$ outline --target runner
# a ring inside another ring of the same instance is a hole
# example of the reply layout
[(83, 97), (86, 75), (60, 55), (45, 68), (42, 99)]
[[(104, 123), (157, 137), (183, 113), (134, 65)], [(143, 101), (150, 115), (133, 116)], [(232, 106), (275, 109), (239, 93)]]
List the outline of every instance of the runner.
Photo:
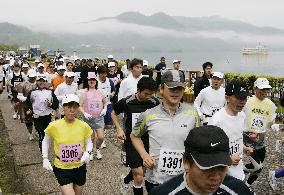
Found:
[(44, 138), (45, 133), (44, 132), (45, 128), (48, 126), (51, 121), (51, 115), (52, 111), (58, 109), (59, 103), (57, 98), (54, 94), (52, 90), (46, 88), (46, 84), (47, 78), (44, 76), (37, 76), (36, 81), (36, 85), (37, 87), (28, 94), (26, 102), (27, 105), (29, 110), (25, 113), (28, 115), (32, 115), (33, 117), (34, 124), (35, 128), (38, 133), (39, 137), (39, 146), (41, 152), (42, 150), (42, 141)]
[[(100, 148), (104, 140), (104, 118), (102, 118), (106, 115), (107, 109), (107, 101), (102, 91), (98, 89), (98, 81), (96, 76), (95, 73), (89, 72), (88, 75), (88, 86), (84, 91), (80, 97), (80, 111), (83, 113), (84, 117), (84, 121), (91, 126), (92, 130), (96, 132), (97, 137), (96, 144), (96, 157), (98, 160), (102, 159), (102, 155), (100, 151)], [(91, 155), (91, 160), (93, 160), (93, 152)], [(94, 137), (91, 138), (94, 140)]]
[[(73, 82), (76, 75), (74, 72), (69, 72), (65, 71), (64, 75), (65, 77), (65, 81), (57, 86), (57, 87), (54, 92), (54, 93), (59, 101), (59, 113), (61, 116), (62, 119), (64, 116), (63, 108), (61, 103), (66, 94), (76, 94), (78, 87), (77, 83)], [(60, 118), (59, 116), (58, 118)]]
[(1, 54), (0, 61), (0, 96), (3, 92), (4, 80), (5, 77), (4, 68), (5, 63), (4, 58)]
[(255, 181), (262, 170), (265, 157), (266, 150), (265, 145), (265, 133), (271, 126), (274, 122), (276, 117), (276, 106), (271, 100), (266, 97), (272, 87), (269, 85), (269, 81), (265, 78), (258, 78), (254, 83), (254, 87), (255, 95), (249, 98), (244, 108), (244, 111), (246, 115), (245, 127), (244, 136), (244, 143), (245, 145), (253, 148), (254, 150), (252, 154), (249, 158), (250, 163), (245, 165), (244, 169), (248, 176), (247, 183), (250, 185)]
[(249, 92), (247, 88), (245, 83), (239, 80), (233, 80), (227, 84), (225, 91), (227, 103), (225, 107), (222, 108), (217, 112), (213, 115), (212, 120), (207, 124), (217, 126), (222, 128), (229, 138), (229, 143), (230, 151), (232, 162), (232, 166), (229, 167), (228, 171), (228, 175), (232, 176), (243, 181), (245, 179), (245, 175), (243, 169), (243, 153), (249, 155), (253, 152), (252, 148), (244, 146), (243, 138), (243, 134), (245, 118), (245, 114), (242, 110), (245, 105), (247, 101), (247, 97), (249, 96)]
[[(99, 89), (103, 92), (103, 96), (106, 97), (107, 111), (104, 117), (105, 130), (106, 129), (110, 129), (112, 126), (113, 125), (111, 117), (112, 108), (112, 104), (110, 100), (114, 95), (115, 93), (115, 88), (113, 82), (108, 78), (107, 77), (107, 68), (104, 66), (99, 66), (97, 70), (98, 72), (98, 80), (97, 78), (98, 84), (98, 89)], [(105, 143), (103, 143), (103, 147), (105, 147)]]
[(197, 78), (197, 79), (194, 84), (194, 96), (197, 97), (201, 90), (211, 85), (211, 75), (213, 64), (210, 62), (205, 62), (202, 66), (204, 72), (202, 76), (203, 77)]
[[(89, 125), (84, 122), (77, 119), (76, 114), (78, 113), (79, 103), (79, 97), (73, 94), (67, 94), (62, 101), (65, 115), (66, 116), (62, 119), (54, 121), (45, 129), (45, 136), (43, 142), (43, 149), (42, 153), (43, 161), (43, 168), (54, 172), (56, 178), (60, 186), (62, 194), (73, 194), (80, 195), (82, 194), (83, 186), (86, 181), (86, 165), (90, 160), (90, 154), (92, 150), (93, 145), (91, 139), (92, 131)], [(54, 147), (55, 158), (53, 168), (48, 158), (48, 154), (50, 138), (51, 140), (52, 138)]]
[(195, 107), (202, 122), (205, 126), (210, 121), (212, 116), (225, 105), (226, 102), (225, 97), (225, 90), (221, 85), (223, 84), (224, 78), (224, 74), (220, 72), (214, 72), (212, 76), (212, 86), (209, 86), (201, 90), (201, 91), (196, 98), (194, 102), (194, 107)]
[(245, 183), (233, 177), (226, 175), (228, 167), (231, 163), (229, 145), (229, 139), (225, 132), (221, 128), (213, 126), (202, 126), (204, 127), (195, 128), (190, 131), (184, 143), (185, 148), (185, 152), (183, 155), (183, 165), (186, 172), (179, 175), (159, 186), (154, 188), (148, 195), (164, 195), (168, 194), (173, 195), (199, 195), (203, 194), (220, 195), (218, 194), (227, 195), (251, 195), (255, 194), (245, 185)]
[(118, 94), (118, 101), (124, 98), (137, 92), (137, 85), (138, 81), (142, 78), (142, 67), (143, 61), (139, 59), (134, 58), (130, 63), (131, 74), (126, 78), (123, 80), (122, 80)]
[(117, 102), (117, 97), (120, 86), (120, 84), (123, 78), (123, 74), (121, 71), (121, 75), (117, 70), (117, 66), (115, 62), (109, 62), (108, 65), (108, 72), (107, 77), (111, 80), (112, 80), (114, 84), (115, 90), (116, 91), (112, 99), (111, 100), (113, 104)]
[(54, 90), (56, 90), (57, 86), (65, 81), (64, 73), (65, 71), (65, 67), (61, 65), (60, 64), (57, 68), (57, 76), (53, 77), (51, 81), (51, 88)]
[(181, 78), (184, 82), (185, 80), (185, 75), (184, 71), (180, 69), (181, 64), (181, 60), (173, 60), (173, 64), (172, 65), (174, 70), (178, 70), (180, 72)]
[[(117, 131), (117, 135), (120, 140), (124, 141), (124, 146), (126, 153), (126, 165), (132, 169), (127, 176), (123, 178), (123, 186), (121, 190), (123, 194), (126, 194), (128, 190), (128, 184), (134, 179), (133, 191), (134, 195), (143, 195), (143, 180), (144, 174), (143, 165), (143, 161), (137, 152), (132, 144), (130, 137), (131, 132), (137, 119), (141, 112), (143, 112), (158, 105), (159, 104), (159, 100), (152, 96), (156, 89), (156, 85), (155, 81), (151, 78), (147, 77), (143, 77), (138, 81), (137, 88), (137, 93), (134, 94), (122, 99), (114, 105), (112, 116), (113, 123), (115, 124)], [(149, 144), (148, 142), (149, 138), (147, 133), (140, 137), (147, 152), (149, 152)], [(123, 125), (120, 124), (120, 120), (118, 115), (122, 113), (124, 114)]]
[(147, 60), (143, 60), (142, 74), (143, 76), (147, 76), (152, 78), (153, 76), (153, 71), (150, 69), (148, 67), (149, 64)]
[[(179, 162), (181, 162), (184, 149), (183, 142), (185, 141), (186, 137), (191, 129), (199, 125), (198, 115), (192, 106), (186, 104), (180, 103), (180, 101), (183, 95), (185, 87), (184, 83), (180, 82), (179, 72), (176, 70), (169, 70), (164, 73), (161, 79), (160, 92), (163, 98), (160, 105), (146, 111), (139, 116), (138, 120), (133, 129), (131, 136), (132, 143), (140, 155), (143, 160), (143, 165), (147, 168), (145, 178), (145, 185), (148, 192), (155, 186), (159, 185), (172, 178), (180, 173), (184, 172), (183, 168), (181, 163), (177, 167), (171, 162), (175, 158)], [(149, 154), (143, 145), (141, 138), (147, 131), (149, 135)]]
[(159, 88), (160, 83), (161, 85), (161, 80), (162, 72), (166, 70), (166, 68), (165, 57), (161, 57), (160, 59), (160, 63), (158, 63), (155, 67), (156, 72), (157, 70), (156, 83)]
[(14, 109), (13, 117), (14, 121), (15, 119), (19, 119), (21, 118), (20, 114), (21, 110), (21, 103), (17, 97), (18, 92), (17, 91), (20, 84), (24, 82), (24, 79), (23, 74), (22, 74), (20, 65), (17, 63), (16, 62), (13, 66), (13, 70), (12, 73), (10, 73), (7, 80), (7, 84), (9, 85), (11, 89), (11, 93), (12, 97), (11, 102)]
[(17, 97), (22, 103), (23, 112), (25, 117), (24, 116), (24, 121), (26, 126), (29, 133), (29, 141), (34, 140), (33, 125), (33, 119), (31, 114), (28, 115), (27, 112), (29, 108), (28, 107), (26, 103), (26, 100), (29, 93), (36, 88), (36, 71), (32, 69), (31, 68), (28, 72), (27, 77), (28, 75), (28, 80), (22, 83), (21, 90), (18, 94)]

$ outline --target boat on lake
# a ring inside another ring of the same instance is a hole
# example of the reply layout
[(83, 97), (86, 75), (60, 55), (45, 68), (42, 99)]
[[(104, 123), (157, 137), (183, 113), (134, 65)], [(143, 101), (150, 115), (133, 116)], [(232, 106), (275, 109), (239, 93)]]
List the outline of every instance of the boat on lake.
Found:
[(268, 51), (266, 47), (264, 47), (266, 46), (259, 43), (256, 47), (250, 47), (252, 48), (246, 47), (245, 46), (242, 50), (242, 54), (245, 55), (267, 55), (268, 53)]

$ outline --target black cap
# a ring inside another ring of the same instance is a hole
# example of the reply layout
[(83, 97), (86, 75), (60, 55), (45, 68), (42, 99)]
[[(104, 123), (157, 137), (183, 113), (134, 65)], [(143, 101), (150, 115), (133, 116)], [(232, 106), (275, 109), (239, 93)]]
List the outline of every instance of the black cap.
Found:
[(169, 88), (181, 87), (185, 88), (185, 84), (183, 78), (183, 76), (181, 72), (177, 70), (169, 70), (167, 71), (163, 74), (161, 78), (161, 82), (162, 84), (166, 84)]
[(250, 94), (245, 82), (241, 80), (237, 80), (235, 79), (233, 80), (227, 84), (225, 90), (225, 94), (228, 96), (234, 96), (239, 99), (246, 99)]
[(190, 131), (184, 143), (185, 149), (185, 153), (186, 157), (191, 155), (195, 163), (200, 169), (204, 170), (212, 168), (218, 166), (229, 166), (232, 164), (230, 156), (229, 147), (229, 139), (225, 132), (221, 128), (211, 125), (207, 125), (209, 126), (204, 126), (195, 128)]

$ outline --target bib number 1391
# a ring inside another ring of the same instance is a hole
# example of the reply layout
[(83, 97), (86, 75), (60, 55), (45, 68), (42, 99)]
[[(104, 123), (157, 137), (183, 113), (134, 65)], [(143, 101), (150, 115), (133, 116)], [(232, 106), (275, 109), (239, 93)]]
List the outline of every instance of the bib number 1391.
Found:
[(166, 149), (162, 148), (160, 152), (159, 160), (158, 165), (159, 172), (169, 175), (176, 175), (183, 172), (184, 171), (183, 164), (183, 160), (182, 159), (184, 151), (182, 150), (176, 150)]

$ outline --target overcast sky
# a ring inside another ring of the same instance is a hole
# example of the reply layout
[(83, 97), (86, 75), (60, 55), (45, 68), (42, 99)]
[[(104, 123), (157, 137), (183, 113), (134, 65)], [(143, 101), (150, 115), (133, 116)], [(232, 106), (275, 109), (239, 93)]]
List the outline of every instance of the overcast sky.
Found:
[(70, 24), (80, 22), (87, 21), (103, 17), (111, 17), (127, 11), (138, 11), (146, 15), (150, 15), (157, 12), (163, 12), (169, 15), (176, 16), (200, 17), (205, 16), (218, 15), (225, 18), (238, 20), (250, 23), (259, 26), (270, 26), (284, 29), (284, 10), (284, 0), (196, 0), (44, 0), (1, 0), (0, 22), (8, 22), (25, 25), (37, 25), (35, 24), (47, 25), (51, 23), (55, 23), (66, 22)]

